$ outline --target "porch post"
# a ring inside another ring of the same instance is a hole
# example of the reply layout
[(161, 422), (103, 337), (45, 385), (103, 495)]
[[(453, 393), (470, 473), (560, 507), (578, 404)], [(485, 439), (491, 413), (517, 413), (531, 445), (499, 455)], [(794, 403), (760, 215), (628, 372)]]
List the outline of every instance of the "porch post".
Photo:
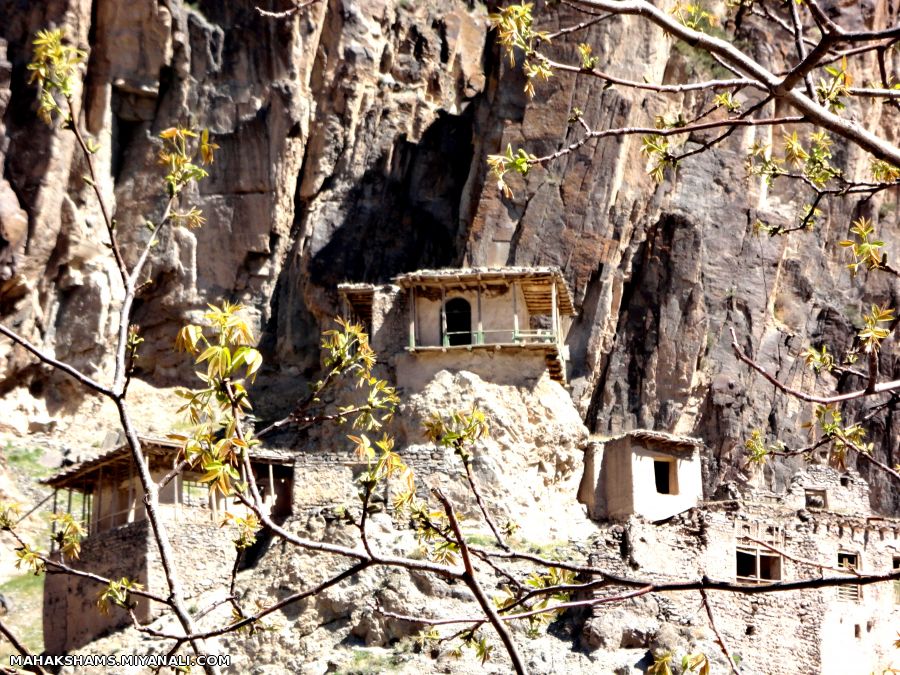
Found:
[(414, 350), (416, 346), (416, 332), (417, 320), (416, 311), (417, 313), (416, 304), (416, 290), (414, 285), (409, 294), (410, 301), (409, 324), (409, 345), (410, 349)]
[(484, 339), (482, 315), (482, 303), (481, 290), (480, 277), (479, 275), (477, 289), (477, 335), (474, 344), (484, 344)]
[(97, 495), (97, 503), (96, 507), (97, 513), (97, 532), (101, 532), (102, 520), (102, 501), (103, 479), (103, 465), (101, 465), (99, 471)]
[[(54, 519), (52, 523), (51, 536), (51, 554), (55, 551), (56, 541), (56, 520)], [(58, 489), (54, 488), (53, 497), (53, 514), (56, 515), (57, 513)]]
[(133, 473), (134, 465), (133, 458), (129, 458), (129, 465), (128, 488), (128, 500), (126, 522), (130, 523), (134, 521), (134, 489), (133, 481), (134, 483)]
[(551, 322), (554, 338), (554, 343), (559, 343), (558, 317), (557, 296), (555, 280), (551, 284)]
[(513, 320), (513, 343), (518, 342), (519, 332), (519, 319), (517, 309), (517, 303), (518, 285), (514, 280), (512, 283), (512, 298)]
[(441, 342), (442, 346), (449, 346), (449, 338), (447, 335), (447, 322), (445, 302), (445, 287), (441, 284)]

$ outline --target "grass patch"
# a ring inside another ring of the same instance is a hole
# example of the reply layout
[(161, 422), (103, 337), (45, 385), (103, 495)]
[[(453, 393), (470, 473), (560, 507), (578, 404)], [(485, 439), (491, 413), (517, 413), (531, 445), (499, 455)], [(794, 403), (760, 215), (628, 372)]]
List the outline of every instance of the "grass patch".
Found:
[(12, 443), (8, 442), (3, 452), (10, 467), (29, 476), (38, 479), (45, 478), (52, 474), (53, 469), (45, 466), (40, 462), (43, 455), (43, 449), (39, 448), (15, 447)]
[(0, 594), (7, 595), (24, 595), (28, 597), (42, 596), (44, 580), (43, 575), (36, 575), (29, 573), (17, 576), (12, 578), (0, 585)]
[(376, 675), (396, 671), (406, 660), (399, 654), (381, 650), (353, 648), (352, 662), (337, 671), (338, 675)]
[[(3, 617), (4, 622), (31, 653), (42, 653), (43, 647), (42, 609), (43, 599), (44, 576), (28, 573), (15, 576), (0, 585), (0, 592), (6, 599), (10, 606), (9, 614)], [(0, 639), (0, 663), (9, 663), (8, 657), (16, 652), (8, 641)]]
[(466, 534), (464, 538), (467, 544), (483, 547), (488, 547), (490, 546), (497, 547), (497, 541), (495, 537), (491, 535), (477, 534)]

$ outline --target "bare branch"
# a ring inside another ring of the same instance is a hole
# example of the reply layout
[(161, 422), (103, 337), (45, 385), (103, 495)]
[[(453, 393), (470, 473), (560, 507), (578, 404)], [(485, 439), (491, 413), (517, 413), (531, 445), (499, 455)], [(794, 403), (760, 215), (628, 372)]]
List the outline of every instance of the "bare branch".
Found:
[(592, 140), (612, 136), (635, 135), (647, 135), (670, 136), (705, 130), (744, 126), (770, 126), (804, 122), (806, 118), (794, 116), (786, 117), (751, 119), (732, 118), (677, 127), (660, 129), (653, 127), (624, 127), (600, 130), (592, 130), (573, 143), (555, 152), (529, 161), (530, 164), (544, 164), (555, 160), (576, 150)]
[(852, 400), (871, 395), (892, 392), (900, 389), (900, 380), (878, 383), (873, 387), (852, 392), (830, 396), (819, 396), (807, 393), (785, 385), (772, 375), (745, 353), (738, 344), (735, 332), (732, 327), (732, 349), (738, 359), (748, 365), (781, 391), (801, 400), (825, 405)]
[(112, 391), (94, 380), (75, 368), (48, 355), (43, 352), (13, 331), (0, 324), (0, 334), (4, 335), (24, 348), (44, 363), (56, 369), (69, 375), (91, 390), (108, 397), (113, 397)]
[[(28, 650), (17, 638), (11, 630), (0, 619), (0, 632), (12, 645), (21, 656), (26, 657), (31, 657), (33, 656)], [(40, 665), (38, 665), (28, 667), (34, 672), (39, 673), (47, 673)]]
[(816, 66), (834, 44), (841, 42), (861, 42), (900, 36), (900, 27), (884, 31), (826, 33), (809, 54), (782, 79), (731, 43), (716, 37), (688, 28), (668, 13), (645, 0), (572, 0), (573, 3), (590, 9), (644, 17), (666, 32), (687, 43), (715, 55), (748, 77), (757, 81), (774, 95), (782, 99), (802, 115), (805, 120), (818, 125), (852, 142), (876, 157), (900, 167), (900, 148), (850, 120), (844, 119), (801, 92), (794, 90), (794, 85)]
[(701, 588), (700, 593), (702, 599), (702, 603), (706, 611), (710, 626), (715, 636), (717, 644), (718, 644), (729, 665), (733, 675), (741, 675), (730, 652), (727, 647), (722, 636), (717, 627), (714, 618), (711, 606), (709, 602), (707, 592)]
[(461, 578), (467, 585), (472, 592), (488, 619), (500, 638), (510, 658), (516, 673), (521, 675), (527, 672), (524, 663), (512, 638), (492, 602), (487, 596), (476, 578), (469, 551), (457, 520), (451, 503), (440, 490), (435, 488), (431, 492), (441, 503), (448, 518), (450, 526), (456, 536), (464, 566), (465, 571)]
[[(805, 43), (803, 39), (803, 31), (796, 3), (790, 2), (790, 12), (793, 29), (793, 33), (798, 54), (801, 60), (807, 59), (808, 54)], [(805, 85), (806, 92), (810, 99), (815, 99), (815, 94), (811, 79), (808, 73), (803, 77)]]
[(69, 111), (70, 125), (87, 163), (90, 176), (90, 182), (98, 202), (104, 223), (110, 239), (110, 244), (123, 284), (127, 281), (128, 273), (115, 236), (115, 224), (111, 217), (99, 184), (94, 165), (94, 156), (87, 146), (80, 130), (78, 120), (71, 96), (66, 98)]
[(592, 76), (615, 85), (619, 85), (635, 89), (652, 91), (662, 93), (682, 93), (690, 91), (706, 90), (727, 89), (738, 87), (753, 87), (767, 92), (757, 81), (749, 78), (739, 78), (712, 80), (701, 82), (681, 84), (663, 85), (624, 79), (609, 74), (595, 68), (590, 69), (557, 62), (539, 53), (538, 56), (554, 70)]
[(509, 550), (509, 548), (487, 508), (476, 484), (471, 469), (471, 462), (463, 459), (467, 481), (474, 496), (477, 504), (500, 547), (505, 550)]
[(294, 6), (286, 10), (278, 12), (274, 12), (261, 9), (259, 6), (255, 6), (256, 11), (263, 17), (278, 19), (290, 18), (296, 14), (301, 10), (312, 5), (320, 0), (306, 0), (302, 1), (294, 0)]

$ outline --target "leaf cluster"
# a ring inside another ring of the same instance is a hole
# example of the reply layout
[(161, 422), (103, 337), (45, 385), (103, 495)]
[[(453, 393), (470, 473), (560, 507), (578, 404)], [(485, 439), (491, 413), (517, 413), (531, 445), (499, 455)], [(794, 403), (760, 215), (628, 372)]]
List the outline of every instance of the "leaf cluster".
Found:
[(65, 32), (61, 29), (47, 29), (38, 31), (32, 43), (34, 48), (33, 60), (26, 67), (30, 71), (29, 84), (38, 84), (38, 117), (50, 126), (55, 116), (62, 114), (67, 121), (69, 115), (60, 108), (57, 96), (70, 100), (73, 96), (80, 64), (86, 59), (88, 53), (65, 43)]
[[(641, 153), (649, 158), (649, 165), (648, 172), (658, 184), (664, 180), (667, 170), (675, 170), (677, 166), (677, 161), (671, 148), (669, 138), (661, 135), (651, 135), (642, 137)], [(657, 120), (658, 127), (661, 120)], [(663, 124), (668, 127), (668, 122)]]
[(717, 25), (718, 21), (714, 14), (707, 10), (702, 4), (693, 2), (686, 2), (678, 0), (671, 10), (671, 14), (682, 24), (688, 28), (701, 32), (705, 32)]
[(861, 267), (870, 270), (882, 267), (884, 263), (884, 254), (882, 250), (885, 245), (884, 241), (876, 238), (874, 227), (869, 219), (862, 217), (853, 223), (850, 229), (851, 234), (855, 235), (855, 240), (844, 240), (838, 243), (841, 247), (848, 248), (855, 259), (846, 266), (855, 277)]
[[(158, 155), (159, 163), (167, 168), (165, 179), (168, 195), (173, 196), (182, 191), (184, 187), (193, 182), (199, 181), (207, 177), (208, 173), (201, 165), (210, 165), (214, 160), (214, 152), (220, 146), (210, 141), (208, 129), (199, 133), (192, 129), (180, 126), (176, 126), (164, 130), (159, 135), (163, 142), (163, 146)], [(201, 226), (204, 221), (198, 210), (192, 208), (189, 212), (172, 214), (175, 220), (192, 228)]]
[[(221, 307), (209, 304), (209, 311), (204, 314), (207, 326), (188, 324), (176, 336), (175, 349), (195, 356), (195, 364), (205, 364), (206, 372), (196, 372), (197, 376), (206, 386), (199, 390), (180, 389), (175, 392), (187, 402), (178, 410), (187, 416), (192, 431), (191, 435), (171, 434), (170, 438), (181, 443), (184, 456), (191, 466), (200, 467), (204, 472), (199, 481), (209, 486), (210, 492), (218, 491), (225, 495), (231, 494), (241, 475), (237, 469), (243, 452), (258, 444), (257, 440), (239, 435), (233, 409), (246, 413), (252, 410), (246, 387), (246, 380), (253, 380), (262, 364), (262, 355), (252, 346), (254, 339), (249, 325), (242, 315), (243, 306), (226, 302)], [(208, 337), (204, 328), (211, 329)]]
[(60, 514), (54, 514), (50, 517), (56, 524), (56, 531), (54, 538), (64, 556), (71, 559), (76, 559), (80, 556), (81, 546), (81, 540), (85, 536), (86, 532), (81, 523), (77, 521), (71, 513), (62, 513)]
[(426, 436), (430, 441), (440, 446), (452, 449), (466, 465), (471, 464), (472, 456), (471, 446), (479, 440), (488, 436), (488, 426), (485, 415), (479, 408), (473, 407), (471, 411), (456, 411), (445, 417), (438, 413), (434, 413), (423, 423)]
[(110, 580), (109, 584), (100, 593), (97, 601), (97, 605), (103, 615), (108, 615), (112, 606), (115, 606), (131, 610), (137, 605), (131, 595), (132, 591), (143, 590), (143, 585), (126, 577), (122, 577), (117, 580)]
[(862, 344), (866, 353), (876, 352), (880, 349), (881, 343), (890, 335), (890, 329), (888, 325), (894, 320), (894, 309), (873, 304), (869, 313), (863, 315), (864, 327), (858, 334)]
[(745, 440), (744, 447), (747, 454), (747, 465), (763, 466), (770, 457), (778, 454), (784, 452), (785, 447), (781, 440), (767, 446), (765, 443), (765, 438), (761, 429), (753, 429), (749, 438)]
[(537, 156), (528, 153), (523, 149), (513, 150), (511, 144), (508, 144), (505, 154), (493, 154), (488, 156), (487, 162), (490, 169), (492, 178), (496, 179), (498, 188), (505, 197), (511, 198), (514, 194), (506, 181), (506, 174), (512, 172), (523, 176), (527, 175), (532, 165), (537, 162)]
[(845, 98), (850, 94), (849, 89), (852, 85), (853, 80), (847, 69), (848, 65), (846, 55), (841, 60), (839, 67), (825, 65), (824, 69), (828, 76), (820, 78), (815, 90), (817, 101), (833, 112), (839, 112), (846, 107)]

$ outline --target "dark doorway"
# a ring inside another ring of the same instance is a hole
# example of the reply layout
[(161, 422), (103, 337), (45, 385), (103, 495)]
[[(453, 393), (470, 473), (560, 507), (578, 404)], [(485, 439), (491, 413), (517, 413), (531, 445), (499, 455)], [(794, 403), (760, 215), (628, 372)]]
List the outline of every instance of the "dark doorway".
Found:
[(445, 303), (446, 331), (444, 341), (448, 346), (468, 345), (472, 344), (471, 321), (471, 307), (469, 302), (462, 298), (453, 298)]

